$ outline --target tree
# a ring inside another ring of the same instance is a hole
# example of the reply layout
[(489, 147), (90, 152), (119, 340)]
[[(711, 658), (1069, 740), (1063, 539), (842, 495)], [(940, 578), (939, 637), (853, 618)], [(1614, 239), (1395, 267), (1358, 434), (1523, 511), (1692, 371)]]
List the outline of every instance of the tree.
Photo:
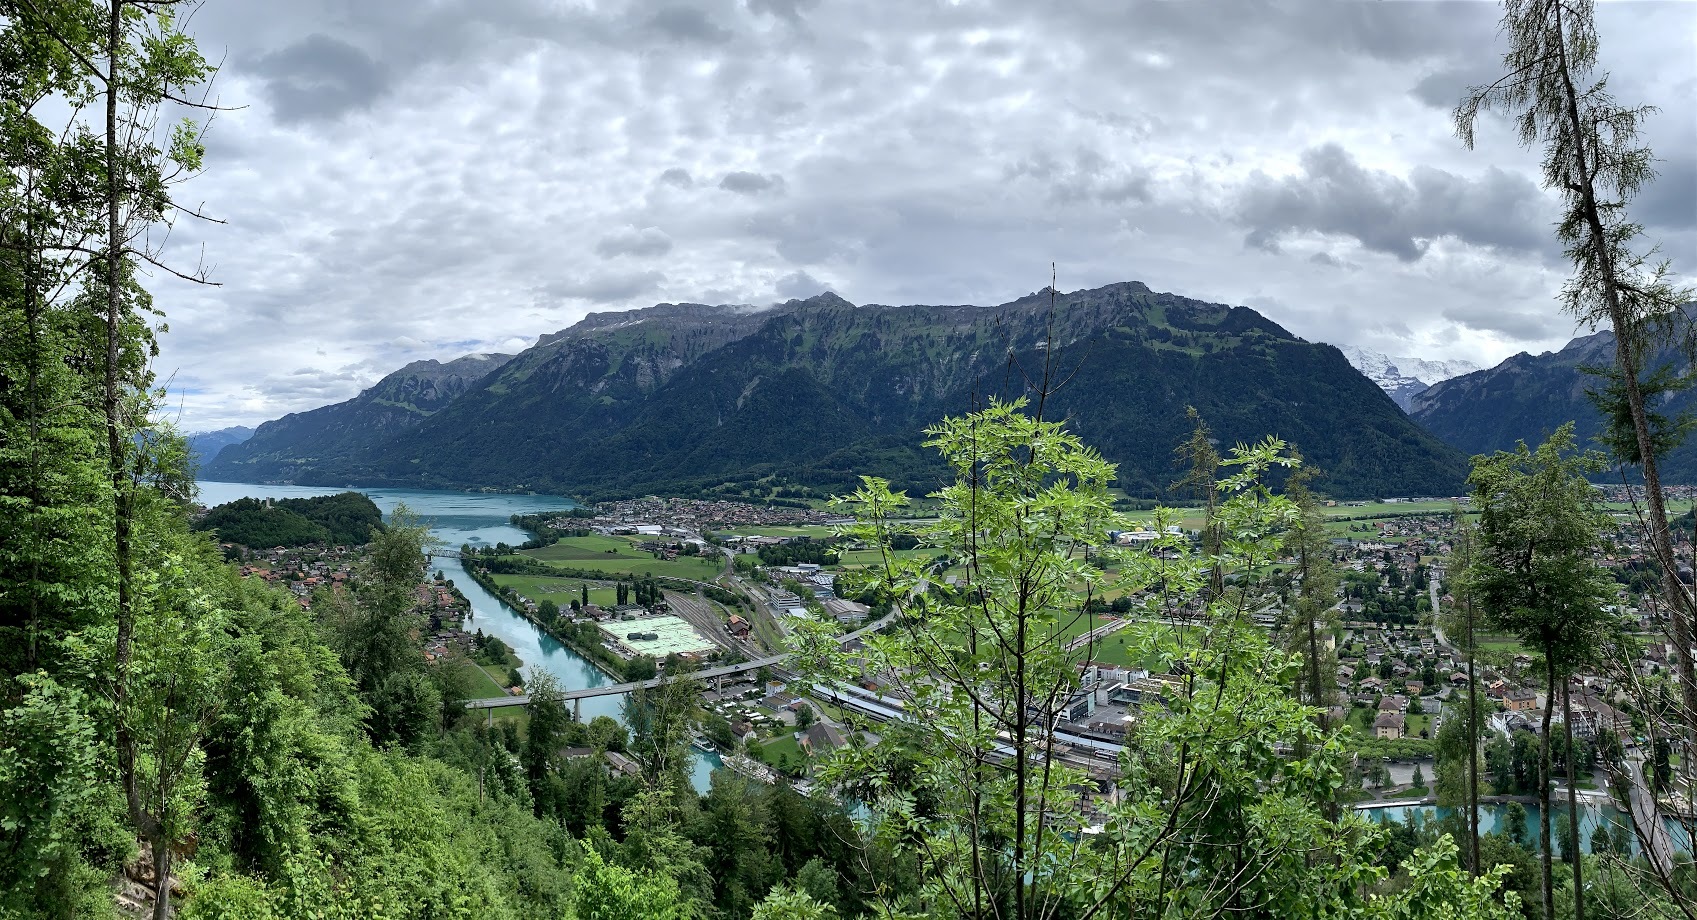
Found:
[[(141, 600), (136, 580), (139, 490), (163, 470), (180, 467), (181, 443), (155, 434), (149, 420), (153, 397), (148, 361), (152, 353), (151, 300), (137, 281), (139, 261), (160, 267), (158, 250), (147, 245), (147, 231), (169, 225), (181, 210), (171, 197), (180, 180), (198, 170), (203, 149), (198, 128), (187, 122), (177, 125), (162, 146), (154, 129), (165, 103), (187, 103), (186, 92), (204, 81), (212, 71), (174, 20), (176, 1), (15, 0), (0, 6), (7, 44), (8, 101), (24, 104), (6, 107), (7, 179), (25, 178), (21, 196), (7, 180), (6, 205), (21, 198), (25, 208), (5, 211), (4, 241), (10, 269), (21, 268), (23, 331), (49, 357), (55, 349), (43, 339), (48, 298), (79, 272), (84, 287), (70, 299), (79, 313), (99, 321), (100, 333), (86, 338), (83, 365), (98, 367), (81, 395), (100, 412), (107, 493), (95, 507), (109, 510), (110, 568), (115, 628), (111, 696), (116, 706), (117, 764), (130, 822), (159, 851), (170, 832), (167, 817), (147, 811), (148, 791), (141, 788), (144, 754), (126, 716)], [(40, 398), (58, 375), (35, 363), (25, 393), (30, 444), (39, 449), (44, 430)], [(32, 108), (45, 101), (71, 112), (68, 126), (47, 135)], [(159, 892), (168, 891), (170, 860), (168, 852), (157, 855)], [(168, 477), (178, 497), (186, 497), (187, 477)], [(155, 917), (169, 914), (169, 897), (157, 895)], [(98, 99), (103, 110), (98, 121), (89, 114)], [(172, 272), (193, 281), (205, 277)]]
[(403, 503), (392, 512), (389, 525), (371, 542), (368, 554), (359, 567), (353, 591), (320, 591), (314, 606), (326, 620), (332, 644), (371, 712), (366, 723), (372, 740), (380, 744), (413, 744), (420, 738), (423, 728), (436, 722), (441, 699), (427, 673), (416, 633), (421, 621), (413, 612), (417, 589), (424, 573), (427, 530)]
[[(896, 532), (916, 533), (921, 544), (960, 560), (965, 575), (953, 586), (933, 583), (921, 563), (885, 554), (877, 585), (903, 602), (898, 628), (848, 656), (828, 630), (802, 624), (796, 632), (796, 666), (817, 681), (849, 686), (865, 670), (887, 676), (915, 720), (885, 724), (883, 744), (846, 747), (820, 765), (819, 781), (867, 804), (874, 838), (923, 871), (919, 896), (882, 909), (1015, 918), (1132, 916), (1187, 917), (1253, 912), (1277, 916), (1340, 915), (1360, 908), (1383, 833), (1351, 812), (1331, 821), (1324, 807), (1344, 784), (1343, 744), (1313, 722), (1311, 708), (1290, 697), (1303, 662), (1275, 648), (1248, 615), (1260, 606), (1255, 580), (1267, 578), (1298, 518), (1294, 504), (1265, 484), (1269, 473), (1297, 466), (1276, 440), (1236, 449), (1219, 467), (1216, 551), (1197, 555), (1185, 538), (1165, 534), (1150, 553), (1102, 549), (1103, 559), (1086, 562), (1081, 547), (1105, 547), (1107, 529), (1126, 529), (1106, 489), (1113, 469), (1059, 425), (1025, 415), (1018, 401), (942, 422), (927, 433), (954, 472), (955, 482), (932, 496), (940, 507), (935, 525), (904, 525), (906, 497), (874, 477), (839, 505), (857, 517), (845, 537), (886, 548)], [(1151, 612), (1196, 601), (1207, 619), (1189, 630), (1139, 632), (1139, 648), (1172, 683), (1159, 710), (1128, 733), (1122, 800), (1088, 821), (1070, 790), (1088, 779), (1052, 756), (1060, 709), (1078, 690), (1078, 650), (1068, 651), (1064, 629), (1109, 587), (1119, 591), (1147, 590)], [(1164, 533), (1172, 512), (1157, 510), (1157, 532)]]
[[(1497, 627), (1513, 633), (1541, 653), (1546, 686), (1539, 759), (1544, 915), (1554, 916), (1554, 897), (1549, 786), (1551, 782), (1550, 729), (1558, 684), (1565, 686), (1576, 667), (1597, 659), (1612, 630), (1603, 606), (1612, 600), (1613, 590), (1594, 558), (1608, 521), (1596, 505), (1596, 492), (1584, 476), (1599, 465), (1596, 456), (1575, 451), (1571, 422), (1560, 428), (1534, 452), (1521, 442), (1516, 451), (1477, 457), (1469, 480), (1480, 516), (1477, 557), (1467, 576), (1472, 589)], [(1570, 822), (1577, 824), (1577, 810), (1570, 800)], [(1582, 914), (1582, 897), (1575, 904)]]
[(830, 904), (821, 902), (805, 891), (793, 890), (780, 886), (772, 891), (754, 910), (752, 916), (753, 920), (836, 920), (838, 913)]
[(692, 905), (684, 900), (675, 881), (661, 872), (632, 870), (608, 862), (593, 848), (585, 846), (573, 885), (572, 920), (690, 920), (697, 915)]
[(1689, 734), (1697, 728), (1697, 684), (1690, 652), (1693, 594), (1680, 582), (1659, 472), (1659, 456), (1673, 447), (1683, 432), (1652, 412), (1653, 399), (1671, 385), (1647, 366), (1659, 337), (1664, 337), (1680, 305), (1694, 298), (1691, 291), (1672, 285), (1670, 264), (1642, 245), (1643, 228), (1629, 218), (1627, 208), (1654, 176), (1652, 152), (1639, 141), (1640, 124), (1654, 109), (1619, 104), (1607, 90), (1607, 74), (1595, 75), (1599, 44), (1591, 0), (1505, 0), (1501, 29), (1510, 44), (1503, 57), (1505, 75), (1490, 84), (1471, 88), (1454, 112), (1456, 129), (1463, 143), (1472, 148), (1479, 112), (1499, 109), (1513, 117), (1521, 145), (1543, 147), (1543, 184), (1562, 196), (1565, 208), (1557, 233), (1575, 270), (1561, 294), (1565, 309), (1593, 327), (1607, 321), (1616, 338), (1612, 388), (1601, 397), (1614, 423), (1607, 438), (1618, 462), (1639, 467), (1645, 486), (1647, 540), (1659, 569), (1670, 618), (1675, 669), (1680, 685), (1680, 722)]
[(1338, 579), (1331, 557), (1330, 536), (1326, 528), (1328, 521), (1319, 497), (1309, 489), (1308, 482), (1318, 474), (1314, 468), (1305, 466), (1289, 476), (1285, 494), (1296, 507), (1297, 520), (1285, 540), (1284, 549), (1294, 563), (1286, 575), (1294, 585), (1295, 596), (1284, 632), (1283, 643), (1287, 649), (1302, 656), (1304, 663), (1298, 698), (1317, 710), (1322, 732), (1329, 727), (1328, 712), (1332, 688), (1336, 686), (1336, 655), (1321, 638), (1337, 626), (1335, 610)]
[(1518, 802), (1510, 802), (1505, 808), (1503, 823), (1508, 837), (1516, 843), (1523, 845), (1529, 842), (1528, 819), (1525, 807)]
[(1468, 576), (1475, 552), (1476, 528), (1467, 520), (1458, 503), (1453, 503), (1450, 512), (1452, 527), (1452, 567), (1462, 576), (1455, 580), (1452, 590), (1455, 601), (1449, 620), (1449, 634), (1457, 637), (1466, 657), (1467, 689), (1463, 722), (1465, 726), (1467, 773), (1465, 808), (1469, 833), (1468, 850), (1469, 864), (1475, 875), (1481, 871), (1479, 813), (1480, 739), (1484, 736), (1476, 670), (1477, 644), (1476, 638), (1477, 610)]
[(656, 687), (639, 688), (625, 697), (622, 712), (630, 733), (627, 749), (642, 769), (643, 780), (653, 789), (667, 784), (674, 788), (688, 788), (689, 741), (700, 712), (701, 685), (693, 679), (676, 679)]

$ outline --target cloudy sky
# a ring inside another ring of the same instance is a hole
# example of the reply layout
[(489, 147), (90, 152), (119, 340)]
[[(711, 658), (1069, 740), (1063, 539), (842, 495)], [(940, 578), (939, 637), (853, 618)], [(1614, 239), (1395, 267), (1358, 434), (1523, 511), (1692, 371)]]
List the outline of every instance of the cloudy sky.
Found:
[[(190, 25), (209, 57), (224, 62), (215, 93), (228, 106), (210, 128), (207, 171), (183, 193), (228, 223), (177, 228), (171, 240), (181, 260), (206, 255), (217, 289), (158, 278), (154, 292), (171, 320), (158, 366), (189, 430), (253, 422), (346, 398), (408, 360), (517, 349), (588, 314), (671, 301), (765, 303), (832, 290), (857, 303), (1001, 303), (1046, 285), (1054, 261), (1063, 291), (1130, 279), (1199, 299), (1252, 306), (1306, 338), (1411, 355), (1492, 363), (1518, 351), (1556, 348), (1575, 332), (1552, 299), (1566, 273), (1549, 233), (1554, 201), (1536, 186), (1536, 155), (1520, 148), (1500, 121), (1485, 125), (1471, 153), (1452, 136), (1449, 113), (1464, 87), (1496, 75), (1498, 8), (1485, 2), (1018, 0), (357, 0), (209, 0)], [(1648, 130), (1663, 173), (1636, 213), (1681, 268), (1697, 271), (1697, 2), (1601, 3), (1604, 64), (1617, 97), (1661, 105)]]

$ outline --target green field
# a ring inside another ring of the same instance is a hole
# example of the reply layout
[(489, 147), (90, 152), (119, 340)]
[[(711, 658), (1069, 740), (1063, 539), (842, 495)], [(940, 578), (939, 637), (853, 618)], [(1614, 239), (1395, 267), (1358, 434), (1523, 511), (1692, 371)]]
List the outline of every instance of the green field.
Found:
[[(501, 587), (511, 587), (522, 595), (534, 601), (552, 600), (562, 608), (567, 608), (573, 600), (581, 599), (580, 586), (585, 583), (581, 579), (548, 576), (495, 574), (491, 576)], [(616, 589), (612, 587), (598, 587), (596, 582), (590, 582), (589, 603), (599, 606), (608, 607), (616, 604)]]
[(762, 745), (763, 757), (767, 763), (775, 765), (783, 762), (783, 758), (788, 757), (790, 765), (799, 765), (805, 762), (807, 756), (802, 752), (792, 734), (786, 732), (777, 738)]
[(1491, 636), (1480, 634), (1477, 638), (1477, 645), (1482, 650), (1488, 652), (1504, 653), (1509, 655), (1530, 654), (1529, 650), (1518, 641), (1511, 637), (1501, 636)]
[[(1154, 671), (1160, 670), (1160, 656), (1153, 654), (1143, 655), (1138, 647), (1151, 630), (1157, 630), (1167, 638), (1176, 638), (1177, 628), (1158, 624), (1132, 624), (1110, 634), (1102, 639), (1091, 656), (1093, 660), (1106, 664), (1142, 668)], [(1075, 627), (1071, 631), (1075, 636), (1089, 630)], [(1098, 619), (1097, 624), (1101, 625), (1102, 621)]]
[(565, 538), (550, 546), (522, 551), (525, 555), (566, 568), (589, 569), (615, 574), (647, 575), (709, 581), (722, 573), (722, 560), (719, 556), (691, 557), (681, 556), (673, 560), (657, 559), (649, 553), (638, 549), (633, 541), (620, 537), (589, 536)]
[(482, 666), (474, 666), (466, 670), (472, 677), (471, 699), (479, 699), (501, 697), (506, 695), (503, 686), (503, 682), (499, 682)]
[[(838, 566), (848, 568), (883, 565), (883, 554), (876, 549), (857, 549), (843, 552)], [(934, 548), (923, 549), (918, 548), (906, 550), (891, 550), (896, 559), (910, 559), (915, 558), (928, 559), (933, 558), (941, 552)]]

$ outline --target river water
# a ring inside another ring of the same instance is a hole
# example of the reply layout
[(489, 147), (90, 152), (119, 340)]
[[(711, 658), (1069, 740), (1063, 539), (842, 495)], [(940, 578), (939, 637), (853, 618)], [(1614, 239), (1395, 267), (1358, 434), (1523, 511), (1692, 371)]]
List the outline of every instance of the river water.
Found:
[[(511, 516), (577, 507), (570, 499), (555, 496), (495, 494), (385, 488), (332, 488), (200, 481), (199, 501), (209, 507), (242, 498), (291, 498), (321, 496), (352, 490), (368, 495), (388, 517), (402, 503), (425, 522), (443, 549), (457, 550), (463, 543), (478, 546), (505, 542), (514, 546), (528, 540), (528, 534), (510, 524)], [(587, 689), (619, 682), (500, 602), (467, 575), (456, 558), (433, 558), (432, 565), (443, 572), (470, 601), (473, 615), (464, 626), (469, 631), (479, 630), (503, 639), (524, 663), (520, 670), (528, 679), (540, 670), (553, 674), (566, 690)], [(581, 719), (586, 722), (601, 714), (622, 721), (620, 696), (604, 696), (582, 700)], [(709, 774), (720, 765), (718, 755), (692, 751), (695, 756), (692, 780), (698, 791), (706, 792)]]
[[(1587, 801), (1582, 797), (1579, 803), (1579, 829), (1582, 851), (1592, 852), (1591, 840), (1595, 832), (1604, 826), (1621, 825), (1628, 829), (1632, 856), (1639, 855), (1640, 847), (1636, 834), (1631, 833), (1632, 817), (1609, 801)], [(1389, 805), (1367, 807), (1360, 811), (1368, 820), (1420, 824), (1444, 817), (1458, 810), (1427, 805)], [(1480, 833), (1485, 834), (1506, 831), (1506, 805), (1491, 803), (1480, 805)], [(1535, 848), (1539, 847), (1540, 806), (1534, 802), (1523, 805), (1526, 811), (1528, 838)], [(1568, 820), (1568, 809), (1564, 802), (1552, 807), (1552, 837), (1558, 842), (1565, 837)], [(1671, 817), (1664, 817), (1675, 849), (1684, 852), (1691, 851), (1690, 841), (1682, 825)]]

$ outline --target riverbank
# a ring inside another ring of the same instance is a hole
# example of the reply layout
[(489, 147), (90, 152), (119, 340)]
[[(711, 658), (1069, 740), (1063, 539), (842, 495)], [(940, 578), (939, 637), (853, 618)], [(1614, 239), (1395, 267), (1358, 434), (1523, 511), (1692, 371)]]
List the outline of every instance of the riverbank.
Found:
[(607, 677), (620, 681), (626, 680), (621, 667), (624, 662), (598, 643), (585, 643), (580, 637), (564, 633), (541, 621), (536, 615), (507, 598), (502, 589), (489, 575), (473, 565), (462, 565), (463, 571), (505, 608), (530, 623), (543, 633), (579, 655)]

